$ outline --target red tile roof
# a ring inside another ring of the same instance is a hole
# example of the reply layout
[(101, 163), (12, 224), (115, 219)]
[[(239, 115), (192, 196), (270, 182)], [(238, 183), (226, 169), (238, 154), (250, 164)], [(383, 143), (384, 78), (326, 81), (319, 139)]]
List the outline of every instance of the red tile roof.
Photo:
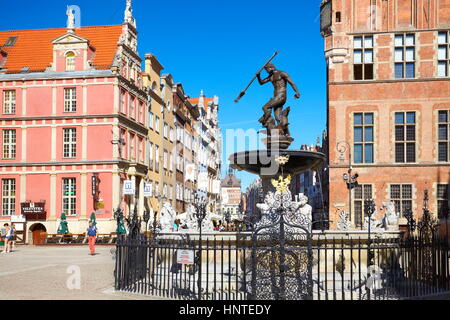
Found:
[[(214, 102), (214, 98), (204, 98), (204, 107), (205, 111), (206, 111), (209, 104), (209, 102)], [(198, 105), (200, 100), (199, 98), (192, 98), (188, 100), (190, 101), (192, 105)]]
[[(52, 41), (68, 32), (66, 28), (57, 28), (55, 29), (40, 29), (28, 30), (6, 31), (0, 31), (0, 48), (8, 53), (5, 64), (1, 67), (8, 69), (7, 73), (14, 73), (18, 72), (24, 67), (30, 67), (29, 72), (42, 72), (53, 62), (53, 46)], [(117, 44), (122, 33), (122, 25), (113, 25), (111, 26), (83, 27), (75, 29), (75, 34), (89, 40), (91, 46), (96, 49), (93, 64), (98, 69), (108, 69), (112, 64), (117, 48)], [(17, 36), (18, 38), (14, 46), (8, 47), (3, 46), (9, 37)]]

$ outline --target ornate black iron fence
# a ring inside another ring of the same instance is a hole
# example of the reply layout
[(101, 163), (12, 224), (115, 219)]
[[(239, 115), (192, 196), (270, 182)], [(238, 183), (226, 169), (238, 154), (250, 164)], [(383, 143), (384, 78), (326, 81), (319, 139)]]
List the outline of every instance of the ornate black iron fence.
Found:
[[(252, 234), (204, 235), (200, 245), (199, 238), (182, 236), (161, 236), (156, 240), (124, 238), (117, 243), (116, 252), (115, 286), (117, 290), (126, 291), (170, 299), (234, 300), (255, 299), (293, 299), (288, 295), (281, 296), (279, 278), (270, 280), (270, 277), (280, 277), (276, 268), (283, 268), (284, 264), (279, 261), (278, 249), (271, 251), (269, 247), (263, 245), (259, 250), (268, 254), (268, 261), (261, 260), (255, 265), (252, 261), (253, 245)], [(289, 279), (303, 279), (302, 286), (306, 295), (293, 296), (297, 299), (330, 300), (368, 300), (409, 299), (450, 292), (449, 244), (447, 240), (432, 236), (427, 242), (420, 236), (411, 236), (406, 238), (382, 236), (375, 234), (371, 240), (353, 235), (345, 236), (329, 233), (314, 233), (309, 246), (304, 240), (289, 240), (289, 249), (286, 253), (288, 258), (294, 253), (298, 256), (311, 256), (311, 268), (306, 268), (308, 277), (290, 277), (289, 270), (280, 269), (285, 272), (285, 289), (289, 289)], [(257, 285), (252, 284), (253, 275), (260, 275), (262, 263), (267, 263), (266, 267), (268, 281), (258, 281)]]
[(246, 288), (249, 274), (250, 242), (245, 241), (245, 237), (217, 237), (204, 239), (200, 242), (198, 237), (172, 236), (161, 236), (158, 240), (152, 241), (141, 239), (124, 239), (117, 243), (116, 250), (115, 289), (119, 290), (172, 299), (228, 300), (239, 300), (246, 299)]

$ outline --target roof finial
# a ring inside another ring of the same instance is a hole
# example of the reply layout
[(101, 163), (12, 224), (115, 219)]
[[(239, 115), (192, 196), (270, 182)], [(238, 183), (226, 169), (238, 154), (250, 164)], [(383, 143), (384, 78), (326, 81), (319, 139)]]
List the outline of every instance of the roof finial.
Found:
[(200, 93), (200, 97), (205, 97), (203, 89), (202, 89)]
[(75, 17), (73, 11), (74, 10), (70, 7), (67, 7), (66, 15), (68, 16), (67, 22), (67, 26), (68, 32), (73, 33), (75, 28)]
[(130, 0), (126, 0), (126, 7), (124, 15), (124, 23), (129, 23), (134, 26), (136, 26), (136, 22), (133, 16), (132, 1)]

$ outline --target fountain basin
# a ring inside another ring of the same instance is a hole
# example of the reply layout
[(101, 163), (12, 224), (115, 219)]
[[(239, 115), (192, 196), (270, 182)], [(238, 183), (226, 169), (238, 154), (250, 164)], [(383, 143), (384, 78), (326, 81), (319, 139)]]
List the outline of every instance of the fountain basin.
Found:
[(275, 159), (280, 156), (289, 156), (289, 161), (284, 166), (283, 171), (283, 175), (295, 175), (300, 174), (309, 170), (315, 170), (321, 167), (325, 160), (325, 155), (317, 152), (297, 150), (258, 150), (241, 152), (233, 154), (229, 157), (230, 164), (232, 168), (242, 171), (244, 171), (258, 175), (262, 177), (277, 177), (282, 174), (281, 167), (276, 165)]

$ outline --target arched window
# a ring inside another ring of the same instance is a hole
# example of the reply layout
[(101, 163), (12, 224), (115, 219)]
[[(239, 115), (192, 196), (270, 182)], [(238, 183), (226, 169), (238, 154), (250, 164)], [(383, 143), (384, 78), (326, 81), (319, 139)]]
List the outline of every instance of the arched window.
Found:
[(75, 69), (75, 53), (71, 51), (66, 54), (66, 71), (74, 71)]

